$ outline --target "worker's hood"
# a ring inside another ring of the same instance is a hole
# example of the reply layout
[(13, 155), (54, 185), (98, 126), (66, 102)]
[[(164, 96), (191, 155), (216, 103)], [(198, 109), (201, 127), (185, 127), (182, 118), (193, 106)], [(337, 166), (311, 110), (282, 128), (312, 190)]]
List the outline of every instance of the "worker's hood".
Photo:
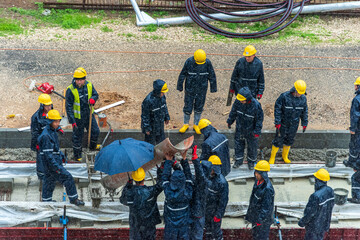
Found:
[(153, 94), (158, 97), (160, 97), (161, 91), (162, 88), (165, 83), (166, 82), (160, 79), (158, 79), (154, 81), (153, 84)]
[(211, 173), (212, 168), (212, 164), (211, 162), (206, 160), (202, 160), (201, 163), (205, 177), (209, 178)]
[(316, 191), (327, 185), (327, 182), (319, 180), (320, 179), (315, 178), (315, 186), (314, 184), (315, 191)]
[(209, 137), (212, 132), (217, 132), (217, 130), (212, 126), (210, 125), (206, 127), (202, 129), (201, 128), (201, 132), (204, 136), (204, 139), (207, 139)]
[(266, 185), (269, 181), (268, 175), (267, 172), (263, 171), (261, 171), (255, 170), (255, 172), (259, 173), (263, 178), (266, 183)]
[(221, 165), (212, 165), (211, 168), (214, 172), (216, 176), (217, 175), (220, 175), (221, 173)]
[(238, 93), (239, 94), (245, 97), (247, 102), (253, 101), (253, 97), (251, 92), (249, 88), (248, 87), (244, 87), (240, 89)]
[(178, 190), (184, 188), (185, 186), (186, 179), (184, 174), (183, 171), (179, 170), (175, 170), (172, 175), (170, 181), (170, 186), (172, 190)]
[[(72, 84), (74, 87), (75, 88), (80, 88), (76, 85), (75, 78), (73, 78), (72, 83)], [(85, 83), (83, 87), (87, 85), (88, 81), (85, 81)], [(86, 80), (86, 76), (84, 79)]]

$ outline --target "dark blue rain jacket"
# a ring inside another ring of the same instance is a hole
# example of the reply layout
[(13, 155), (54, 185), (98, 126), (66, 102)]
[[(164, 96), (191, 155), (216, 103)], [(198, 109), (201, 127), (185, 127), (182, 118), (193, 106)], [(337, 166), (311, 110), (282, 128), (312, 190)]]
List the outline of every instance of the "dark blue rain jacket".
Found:
[(257, 184), (258, 182), (255, 177), (255, 182), (253, 188), (249, 203), (249, 207), (246, 216), (246, 220), (253, 224), (260, 223), (258, 224), (268, 225), (274, 222), (274, 218), (273, 214), (274, 204), (274, 200), (275, 192), (270, 180), (268, 177), (267, 172), (257, 171), (264, 178), (264, 182), (258, 185)]
[(206, 94), (208, 87), (208, 82), (210, 82), (210, 92), (216, 92), (217, 90), (216, 76), (212, 65), (210, 60), (206, 58), (206, 62), (203, 64), (197, 64), (194, 59), (194, 57), (189, 57), (186, 61), (182, 70), (179, 76), (177, 84), (177, 90), (183, 91), (183, 83), (185, 79), (185, 92), (192, 95), (199, 94)]
[(356, 96), (353, 98), (350, 111), (350, 131), (352, 131), (359, 134), (360, 130), (360, 94), (360, 89), (356, 91)]
[(236, 133), (235, 133), (237, 137), (245, 137), (254, 136), (254, 134), (261, 135), (262, 125), (264, 116), (263, 115), (263, 111), (260, 103), (256, 99), (252, 97), (250, 90), (246, 87), (239, 89), (239, 93), (247, 99), (247, 104), (242, 104), (237, 98), (233, 105), (230, 113), (227, 122), (230, 126), (236, 119)]
[(249, 63), (246, 60), (244, 56), (237, 61), (232, 74), (231, 79), (230, 89), (235, 90), (236, 95), (242, 87), (248, 87), (250, 90), (254, 98), (258, 94), (263, 94), (265, 86), (264, 75), (263, 65), (261, 61), (256, 57), (254, 58), (253, 62)]
[(194, 165), (195, 170), (194, 187), (193, 196), (191, 202), (191, 216), (194, 217), (205, 217), (206, 201), (208, 194), (208, 188), (210, 187), (211, 183), (209, 179), (212, 163), (203, 159), (200, 164), (200, 160), (199, 158), (197, 159), (192, 161)]
[(296, 132), (298, 128), (300, 120), (301, 119), (301, 126), (307, 126), (308, 122), (308, 109), (306, 97), (304, 94), (299, 97), (295, 97), (291, 94), (295, 92), (295, 86), (289, 91), (282, 93), (276, 101), (275, 106), (275, 113), (274, 111), (275, 119), (275, 124), (281, 124), (281, 127), (290, 128), (291, 132), (295, 131)]
[(352, 198), (359, 199), (360, 199), (360, 168), (358, 168), (356, 172), (352, 175), (351, 180), (352, 189), (351, 194), (352, 192)]
[(223, 176), (227, 176), (230, 172), (231, 168), (230, 164), (230, 160), (229, 145), (228, 140), (224, 134), (220, 134), (213, 126), (210, 125), (200, 130), (202, 131), (201, 132), (204, 136), (204, 141), (201, 146), (202, 150), (202, 152), (200, 158), (201, 161), (206, 160), (208, 160), (211, 155), (216, 155), (220, 158), (222, 163), (221, 168), (221, 172)]
[(60, 150), (58, 136), (56, 130), (49, 125), (47, 125), (41, 134), (38, 138), (39, 145), (40, 149), (40, 154), (39, 158), (40, 162), (44, 167), (44, 172), (45, 174), (49, 174), (53, 173), (57, 171), (61, 172), (66, 169), (62, 166), (63, 160), (65, 156)]
[[(167, 160), (166, 159), (162, 176), (163, 186), (165, 196), (164, 211), (164, 220), (165, 224), (171, 228), (180, 228), (190, 224), (191, 223), (190, 216), (190, 202), (192, 198), (193, 188), (192, 176), (191, 172), (184, 172), (180, 170), (176, 170), (171, 174), (172, 165), (173, 161)], [(189, 171), (191, 167), (185, 167), (183, 171)], [(186, 160), (186, 164), (188, 164)]]
[(49, 125), (49, 120), (45, 117), (47, 116), (43, 116), (44, 106), (43, 104), (40, 104), (40, 106), (38, 110), (32, 115), (31, 120), (31, 150), (36, 151), (36, 145), (38, 144), (37, 140), (40, 135), (46, 126)]
[(163, 80), (158, 79), (153, 82), (153, 91), (147, 95), (142, 103), (141, 126), (142, 131), (145, 135), (147, 131), (152, 133), (161, 132), (164, 128), (164, 121), (170, 120), (170, 118), (167, 107), (165, 94), (163, 97), (160, 97), (162, 88), (165, 83)]
[(212, 165), (212, 170), (214, 170), (215, 174), (215, 175), (210, 177), (209, 180), (210, 180), (208, 188), (208, 195), (206, 203), (206, 218), (212, 218), (215, 216), (218, 218), (222, 219), (225, 213), (225, 211), (228, 201), (229, 190), (228, 183), (225, 178), (221, 173), (221, 167), (218, 165)]
[(334, 192), (332, 188), (328, 186), (326, 182), (319, 180), (316, 177), (315, 184), (315, 192), (311, 195), (304, 211), (304, 216), (300, 219), (299, 223), (298, 223), (300, 227), (305, 227), (306, 231), (310, 231), (314, 233), (320, 233), (318, 234), (324, 233), (329, 230), (332, 212), (334, 205)]
[(161, 223), (160, 214), (158, 209), (157, 200), (158, 195), (162, 192), (161, 182), (158, 177), (159, 181), (153, 186), (138, 186), (131, 183), (127, 183), (123, 190), (120, 198), (120, 202), (125, 205), (128, 206), (130, 210), (129, 215), (129, 222), (130, 226), (134, 228), (139, 230), (142, 226), (149, 227), (153, 227), (156, 225)]
[[(88, 97), (88, 92), (87, 85), (89, 82), (87, 80), (82, 88), (78, 88), (75, 82), (75, 78), (72, 81), (74, 88), (77, 88), (79, 94), (80, 102), (80, 107), (81, 119), (77, 119), (76, 121), (83, 121), (84, 123), (88, 123), (90, 114), (90, 107)], [(75, 123), (74, 111), (73, 108), (74, 100), (74, 96), (71, 90), (67, 88), (66, 95), (66, 110), (69, 122), (71, 124)], [(91, 98), (97, 101), (99, 96), (93, 84), (92, 85), (92, 94)]]

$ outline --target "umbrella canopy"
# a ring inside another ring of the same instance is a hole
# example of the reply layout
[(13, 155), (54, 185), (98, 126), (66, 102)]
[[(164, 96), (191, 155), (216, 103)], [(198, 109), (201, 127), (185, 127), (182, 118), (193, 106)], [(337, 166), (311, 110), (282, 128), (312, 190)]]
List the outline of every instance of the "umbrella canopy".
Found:
[(126, 172), (136, 171), (137, 169), (145, 164), (154, 158), (154, 147), (152, 144), (142, 141), (137, 140), (130, 138), (121, 140), (117, 140), (113, 142), (109, 145), (103, 148), (97, 155), (95, 159), (95, 164), (94, 169), (111, 175)]

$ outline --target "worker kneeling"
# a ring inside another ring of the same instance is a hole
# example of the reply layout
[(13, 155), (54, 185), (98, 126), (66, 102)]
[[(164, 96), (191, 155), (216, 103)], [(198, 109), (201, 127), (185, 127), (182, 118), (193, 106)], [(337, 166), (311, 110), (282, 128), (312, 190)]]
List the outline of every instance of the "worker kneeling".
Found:
[(251, 223), (252, 223), (252, 235), (254, 240), (265, 240), (269, 239), (269, 235), (270, 227), (274, 221), (273, 208), (274, 210), (274, 200), (275, 192), (270, 180), (267, 174), (270, 170), (270, 166), (268, 162), (263, 159), (256, 164), (254, 173), (255, 177), (255, 181), (249, 203), (249, 207), (245, 219)]
[(77, 206), (84, 205), (84, 202), (78, 199), (78, 196), (76, 188), (75, 183), (72, 176), (62, 165), (65, 160), (65, 156), (60, 150), (59, 142), (56, 130), (59, 126), (61, 118), (60, 113), (56, 110), (50, 110), (47, 115), (49, 120), (49, 125), (47, 125), (41, 134), (38, 139), (41, 162), (44, 164), (44, 174), (42, 192), (42, 202), (53, 202), (52, 197), (53, 192), (57, 181), (64, 185), (66, 189), (67, 194), (71, 203), (77, 205)]
[(298, 225), (301, 227), (305, 227), (306, 232), (304, 240), (323, 240), (325, 232), (329, 231), (333, 207), (334, 207), (334, 192), (331, 187), (327, 186), (327, 182), (330, 180), (330, 176), (327, 170), (323, 169), (323, 168), (314, 173), (315, 179), (315, 192), (310, 196), (307, 204), (304, 211), (304, 216), (299, 220)]
[[(162, 192), (161, 181), (160, 182), (161, 176), (160, 171), (158, 171), (157, 178), (157, 183), (153, 186), (148, 186), (144, 185), (144, 180), (146, 175), (144, 169), (140, 167), (140, 168), (132, 173), (132, 179), (130, 179), (124, 188), (121, 195), (120, 200), (121, 203), (129, 207), (130, 210), (129, 215), (130, 235), (130, 239), (135, 240), (144, 240), (142, 239), (155, 240), (156, 238), (156, 225), (161, 223), (160, 214), (158, 209), (157, 200), (158, 195)], [(136, 183), (136, 185), (133, 185), (133, 179)]]

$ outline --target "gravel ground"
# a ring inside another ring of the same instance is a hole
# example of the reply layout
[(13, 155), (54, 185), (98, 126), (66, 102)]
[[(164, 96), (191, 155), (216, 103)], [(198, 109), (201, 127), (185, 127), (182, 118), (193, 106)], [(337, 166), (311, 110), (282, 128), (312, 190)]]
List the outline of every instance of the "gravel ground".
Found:
[[(219, 40), (215, 36), (201, 32), (197, 26), (178, 26), (159, 28), (154, 32), (147, 32), (142, 28), (136, 27), (131, 17), (124, 19), (112, 19), (87, 28), (68, 30), (56, 27), (42, 27), (34, 29), (22, 35), (0, 37), (0, 91), (2, 106), (0, 110), (0, 127), (22, 127), (30, 125), (30, 117), (38, 108), (37, 97), (40, 92), (28, 92), (27, 87), (33, 78), (39, 84), (47, 81), (55, 86), (55, 90), (61, 93), (71, 83), (72, 75), (42, 76), (37, 75), (72, 73), (77, 67), (82, 66), (89, 72), (88, 80), (92, 81), (100, 96), (96, 108), (121, 100), (126, 100), (125, 104), (106, 111), (109, 120), (115, 128), (126, 129), (140, 129), (141, 102), (151, 90), (153, 80), (160, 78), (167, 82), (170, 90), (167, 94), (167, 99), (171, 120), (168, 128), (180, 128), (183, 120), (183, 93), (176, 91), (176, 84), (179, 73), (185, 61), (196, 49), (201, 48), (206, 51), (216, 70), (218, 89), (218, 93), (208, 93), (203, 116), (211, 120), (215, 127), (225, 129), (227, 116), (230, 107), (225, 106), (232, 70), (244, 47), (249, 44), (249, 40), (237, 40), (231, 39)], [(346, 130), (349, 125), (349, 110), (354, 91), (353, 82), (359, 75), (360, 53), (359, 49), (360, 35), (357, 30), (360, 26), (359, 18), (329, 17), (305, 18), (302, 28), (315, 29), (318, 33), (318, 37), (326, 39), (319, 43), (314, 43), (305, 38), (290, 38), (280, 41), (276, 36), (252, 42), (258, 50), (258, 56), (264, 62), (266, 89), (261, 103), (265, 114), (264, 129), (273, 129), (273, 112), (274, 102), (281, 93), (290, 89), (297, 79), (304, 79), (308, 84), (309, 129), (323, 130), (328, 129)], [(53, 94), (54, 105), (56, 109), (62, 110), (62, 100)], [(114, 30), (113, 32), (104, 32), (100, 29), (105, 25)], [(15, 114), (14, 118), (7, 119), (8, 114)], [(118, 71), (131, 71), (126, 73)]]

